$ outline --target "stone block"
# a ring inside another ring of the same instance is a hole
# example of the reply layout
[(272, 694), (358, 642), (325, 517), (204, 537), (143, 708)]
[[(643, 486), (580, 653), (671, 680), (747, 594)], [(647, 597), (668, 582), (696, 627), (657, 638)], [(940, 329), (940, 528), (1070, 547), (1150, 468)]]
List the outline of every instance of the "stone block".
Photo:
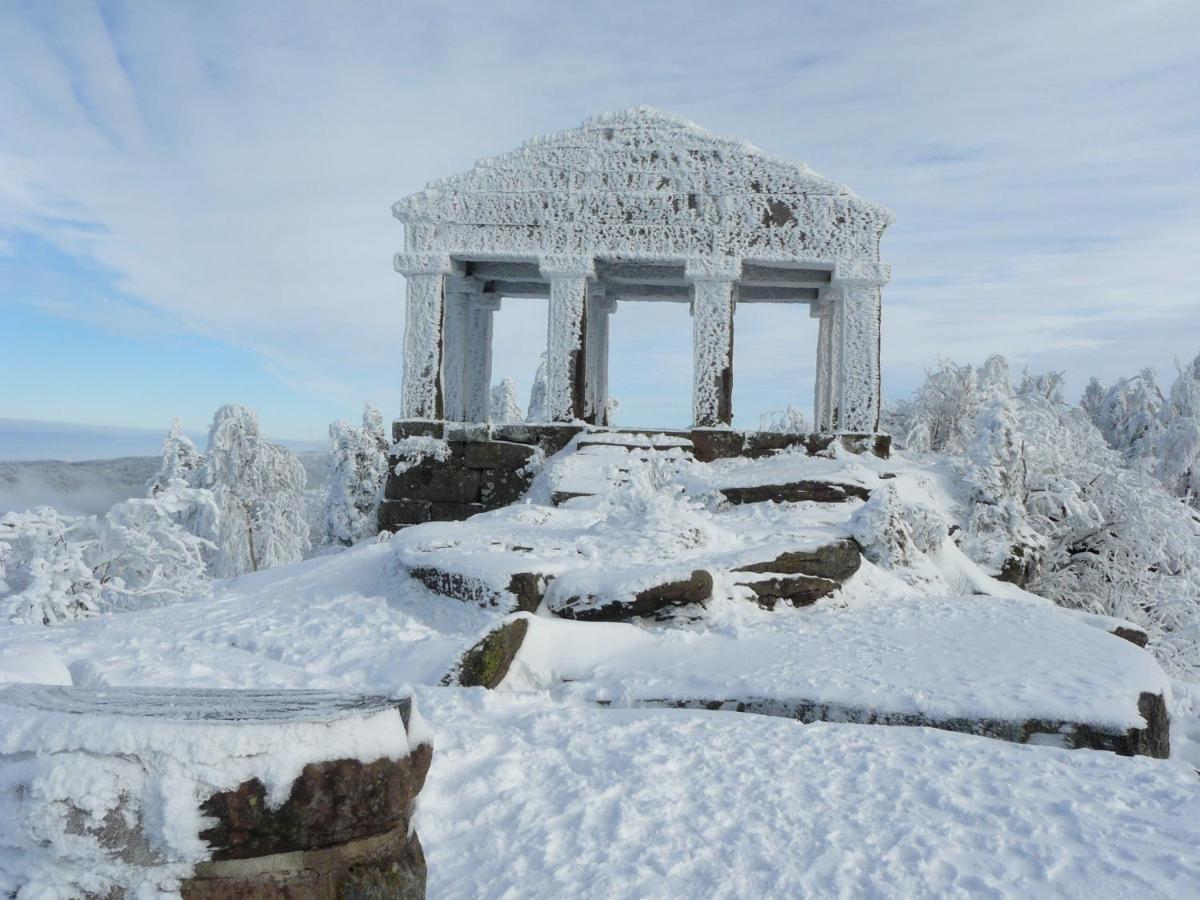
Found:
[(532, 481), (532, 475), (520, 474), (515, 470), (501, 469), (481, 469), (481, 481), (480, 502), (488, 509), (497, 508), (517, 502), (529, 487)]
[(485, 441), (466, 445), (464, 460), (466, 467), (485, 469), (519, 469), (527, 464), (535, 452), (535, 448), (527, 444), (504, 441)]
[(738, 487), (724, 487), (719, 489), (722, 494), (731, 504), (743, 504), (772, 501), (777, 503), (798, 502), (838, 503), (857, 498), (865, 500), (869, 498), (870, 492), (867, 488), (854, 484), (818, 481), (800, 481), (783, 484), (769, 484)]
[(406, 499), (456, 503), (478, 503), (480, 492), (480, 470), (463, 468), (427, 466), (422, 465), (398, 474), (389, 476), (385, 489), (385, 498), (392, 500)]
[(555, 600), (550, 611), (563, 618), (585, 621), (620, 621), (642, 616), (653, 615), (668, 607), (700, 603), (712, 596), (713, 576), (706, 570), (696, 569), (686, 579), (674, 580), (646, 588), (627, 598), (597, 605), (593, 596), (571, 596)]
[(737, 457), (742, 453), (745, 441), (744, 433), (723, 429), (694, 429), (689, 433), (693, 444), (693, 452), (696, 459), (702, 462), (711, 462), (717, 459)]
[(407, 420), (399, 419), (392, 422), (392, 437), (394, 442), (409, 437), (427, 436), (440, 439), (444, 437), (446, 423), (439, 420), (423, 420), (419, 419)]
[(430, 520), (430, 501), (405, 499), (401, 500), (391, 500), (385, 499), (379, 504), (378, 521), (381, 530), (422, 523)]
[(455, 670), (443, 679), (442, 684), (456, 684), (463, 687), (481, 686), (490, 689), (496, 688), (505, 677), (528, 632), (528, 619), (518, 618), (503, 624), (490, 632), (464, 654)]
[(745, 565), (733, 570), (738, 572), (791, 575), (803, 575), (830, 580), (840, 583), (845, 581), (860, 568), (862, 557), (861, 550), (857, 542), (850, 538), (845, 538), (814, 549), (787, 551), (769, 560)]
[(459, 502), (433, 501), (430, 506), (430, 516), (432, 521), (462, 521), (487, 509), (483, 504), (476, 502)]

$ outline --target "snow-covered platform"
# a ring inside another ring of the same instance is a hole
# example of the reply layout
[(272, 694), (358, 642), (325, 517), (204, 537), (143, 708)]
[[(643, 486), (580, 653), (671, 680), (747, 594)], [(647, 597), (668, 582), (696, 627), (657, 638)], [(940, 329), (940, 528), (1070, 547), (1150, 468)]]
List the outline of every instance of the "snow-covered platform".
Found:
[(0, 895), (89, 897), (138, 896), (176, 891), (189, 900), (237, 896), (341, 897), (364, 885), (391, 886), (399, 897), (425, 883), (424, 857), (416, 834), (409, 829), (412, 806), (429, 766), (433, 747), (409, 697), (366, 696), (325, 691), (256, 691), (167, 688), (92, 688), (15, 684), (0, 689), (0, 818), (5, 824), (0, 842)]
[(896, 725), (923, 725), (1017, 742), (1111, 750), (1124, 755), (1168, 756), (1168, 679), (1146, 651), (1047, 603), (1011, 597), (913, 597), (883, 603), (848, 605), (832, 602), (805, 609), (764, 613), (741, 610), (702, 629), (644, 628), (622, 623), (576, 623), (534, 616), (504, 685), (513, 690), (550, 689), (562, 695), (618, 706), (656, 705), (724, 709), (787, 717), (805, 722), (834, 721)]

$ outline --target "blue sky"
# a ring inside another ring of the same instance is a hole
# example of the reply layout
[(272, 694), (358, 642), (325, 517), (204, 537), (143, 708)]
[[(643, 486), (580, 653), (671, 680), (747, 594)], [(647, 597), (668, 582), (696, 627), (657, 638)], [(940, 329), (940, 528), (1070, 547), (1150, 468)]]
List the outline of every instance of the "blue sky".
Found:
[[(1073, 392), (1093, 373), (1108, 380), (1153, 364), (1165, 380), (1200, 344), (1200, 3), (1129, 3), (393, 3), (5, 3), (0, 15), (0, 416), (163, 428), (174, 414), (199, 431), (218, 404), (234, 400), (259, 408), (267, 431), (281, 437), (319, 439), (330, 419), (356, 416), (364, 401), (398, 412), (403, 283), (389, 265), (402, 233), (388, 206), (424, 183), (602, 111), (649, 103), (800, 161), (891, 208), (898, 219), (882, 243), (894, 280), (885, 292), (884, 391), (904, 395), (937, 356), (976, 361), (991, 352), (1006, 352), (1018, 366), (1065, 369)], [(617, 312), (612, 368), (624, 422), (666, 424), (687, 415), (689, 339), (677, 309), (653, 307)], [(738, 320), (735, 370), (737, 423), (752, 426), (761, 411), (790, 401), (810, 405), (813, 333), (809, 320), (777, 310)], [(496, 371), (528, 384), (545, 315), (535, 302), (501, 312)]]

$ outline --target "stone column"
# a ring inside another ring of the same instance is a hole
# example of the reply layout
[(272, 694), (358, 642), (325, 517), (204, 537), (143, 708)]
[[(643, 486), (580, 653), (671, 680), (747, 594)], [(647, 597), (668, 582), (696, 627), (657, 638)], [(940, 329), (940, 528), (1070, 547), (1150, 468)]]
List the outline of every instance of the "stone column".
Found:
[(725, 258), (701, 258), (686, 260), (685, 275), (693, 285), (693, 300), (692, 305), (694, 353), (693, 400), (693, 422), (695, 427), (729, 427), (732, 422), (733, 350), (733, 319), (735, 286), (741, 272), (741, 261)]
[(539, 262), (541, 273), (550, 283), (547, 348), (547, 390), (546, 413), (549, 422), (568, 422), (583, 418), (585, 411), (586, 355), (586, 330), (585, 301), (587, 280), (595, 276), (591, 257), (544, 257)]
[(835, 429), (842, 432), (873, 433), (878, 431), (881, 392), (880, 363), (881, 287), (888, 279), (888, 267), (877, 263), (859, 264), (835, 267), (830, 293), (836, 294), (835, 333), (833, 337), (838, 348)]
[(584, 420), (592, 424), (608, 425), (607, 415), (610, 317), (615, 308), (615, 300), (608, 298), (603, 283), (588, 281), (586, 300), (586, 350), (585, 401)]
[(814, 431), (832, 431), (832, 394), (831, 390), (834, 377), (833, 316), (832, 305), (828, 300), (814, 302), (810, 308), (810, 316), (819, 319), (814, 397)]
[(488, 421), (492, 372), (492, 345), (494, 312), (500, 308), (502, 298), (495, 294), (480, 293), (473, 296), (466, 320), (466, 346), (464, 380), (464, 401), (466, 421), (480, 423)]
[(468, 369), (468, 323), (473, 303), (481, 288), (480, 281), (471, 277), (451, 276), (446, 279), (446, 294), (443, 333), (442, 371), (444, 402), (444, 418), (453, 421), (468, 421), (466, 394), (470, 373)]
[(443, 331), (445, 299), (445, 277), (453, 270), (450, 256), (440, 253), (397, 253), (394, 258), (394, 268), (407, 278), (403, 371), (403, 416), (409, 419), (440, 419), (444, 417), (444, 400), (442, 382)]

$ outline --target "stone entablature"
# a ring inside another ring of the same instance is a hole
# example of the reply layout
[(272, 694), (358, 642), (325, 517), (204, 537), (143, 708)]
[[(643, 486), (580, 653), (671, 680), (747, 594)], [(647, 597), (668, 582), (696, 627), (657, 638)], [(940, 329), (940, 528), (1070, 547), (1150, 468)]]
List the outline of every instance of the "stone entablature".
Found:
[(641, 107), (588, 120), (579, 128), (534, 140), (505, 156), (481, 161), (469, 172), (438, 181), (393, 205), (394, 215), (405, 224), (405, 251), (396, 255), (395, 266), (408, 280), (403, 413), (408, 418), (485, 421), (490, 370), (491, 315), (504, 297), (534, 296), (549, 299), (547, 346), (548, 419), (606, 424), (608, 317), (624, 301), (688, 302), (694, 319), (693, 422), (702, 427), (732, 424), (733, 324), (738, 303), (805, 303), (820, 320), (814, 426), (821, 431), (872, 432), (878, 430), (880, 289), (890, 274), (879, 258), (879, 239), (893, 218), (888, 211), (800, 164), (772, 157), (741, 140), (715, 135), (677, 116)]

